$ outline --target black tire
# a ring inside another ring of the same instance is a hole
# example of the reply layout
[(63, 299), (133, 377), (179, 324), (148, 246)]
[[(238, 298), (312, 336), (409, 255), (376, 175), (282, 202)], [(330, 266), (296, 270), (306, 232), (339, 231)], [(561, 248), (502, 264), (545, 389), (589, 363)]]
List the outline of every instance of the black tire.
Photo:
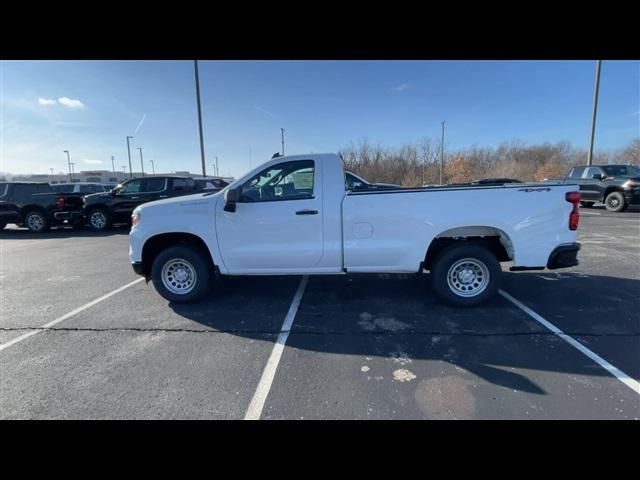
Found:
[(626, 210), (627, 206), (624, 196), (621, 192), (615, 191), (610, 193), (609, 193), (605, 199), (605, 206), (608, 211), (613, 212), (620, 212)]
[(595, 202), (591, 201), (581, 201), (580, 204), (582, 207), (587, 208), (591, 208), (594, 206)]
[[(460, 244), (451, 246), (440, 252), (431, 269), (431, 278), (433, 289), (438, 296), (448, 304), (459, 307), (472, 307), (485, 302), (495, 296), (501, 284), (502, 272), (498, 261), (494, 254), (482, 246), (471, 244)], [(451, 272), (452, 281), (448, 278)], [(461, 278), (464, 274), (468, 278)], [(454, 273), (458, 270), (459, 274)], [(473, 292), (475, 288), (477, 292)]]
[(87, 215), (87, 221), (91, 229), (95, 231), (104, 231), (110, 229), (112, 226), (112, 221), (111, 216), (108, 210), (101, 208), (96, 208), (89, 211)]
[[(200, 300), (209, 292), (213, 270), (211, 263), (201, 251), (188, 245), (177, 245), (166, 249), (160, 252), (155, 259), (152, 266), (151, 278), (155, 288), (161, 296), (172, 302), (179, 303), (188, 303)], [(191, 286), (188, 280), (181, 280), (177, 275), (180, 270), (189, 272), (187, 277), (195, 280)], [(163, 280), (163, 275), (167, 284), (174, 284), (173, 291), (169, 289)], [(176, 292), (184, 284), (185, 293)]]
[(46, 215), (42, 212), (37, 210), (32, 210), (34, 211), (27, 212), (23, 219), (23, 223), (31, 232), (36, 233), (43, 233), (50, 229), (50, 225)]

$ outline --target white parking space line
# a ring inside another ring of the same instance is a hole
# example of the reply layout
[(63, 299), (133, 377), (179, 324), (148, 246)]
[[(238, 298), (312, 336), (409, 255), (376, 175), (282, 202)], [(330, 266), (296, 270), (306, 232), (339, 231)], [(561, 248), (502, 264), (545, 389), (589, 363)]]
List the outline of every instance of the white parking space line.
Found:
[(308, 281), (308, 277), (304, 275), (294, 296), (269, 359), (266, 365), (259, 383), (244, 418), (246, 420), (259, 420), (267, 397), (269, 393), (280, 360), (302, 297)]
[(37, 330), (31, 331), (0, 345), (0, 351), (1, 351), (17, 343), (45, 330), (43, 330), (51, 327), (75, 315), (120, 292), (144, 280), (144, 278), (139, 278), (92, 301), (75, 309), (68, 313), (61, 316), (42, 326)]
[(503, 290), (499, 290), (499, 293), (518, 307), (557, 336), (597, 363), (608, 372), (630, 388), (636, 393), (640, 394), (640, 383), (605, 360), (576, 340), (567, 334), (522, 303)]

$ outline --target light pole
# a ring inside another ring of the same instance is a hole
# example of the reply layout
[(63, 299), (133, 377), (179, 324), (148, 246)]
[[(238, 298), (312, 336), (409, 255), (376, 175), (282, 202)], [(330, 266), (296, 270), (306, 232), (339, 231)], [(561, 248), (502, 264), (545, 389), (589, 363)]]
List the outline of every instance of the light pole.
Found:
[(140, 155), (141, 167), (141, 171), (142, 177), (144, 177), (144, 173), (143, 162), (142, 148), (141, 147), (137, 147), (138, 151), (139, 149)]
[(155, 173), (154, 160), (150, 160), (152, 159), (149, 160), (152, 166), (152, 174), (155, 175)]
[(285, 144), (284, 137), (284, 128), (281, 128), (281, 134), (282, 152), (283, 157), (284, 155), (284, 142)]
[(50, 172), (50, 177), (51, 177), (50, 181), (53, 182), (53, 173), (54, 169), (53, 168), (49, 168)]
[(206, 175), (205, 157), (202, 121), (201, 104), (200, 98), (199, 77), (198, 65), (198, 61), (194, 60), (195, 75), (196, 89), (197, 105), (198, 117), (199, 130), (200, 142), (201, 158), (202, 172), (203, 177), (207, 176)]
[(444, 144), (445, 126), (446, 120), (440, 123), (442, 123), (442, 127), (441, 148), (441, 157), (440, 176), (440, 180), (439, 184), (442, 185), (443, 183), (444, 160)]
[(597, 60), (596, 65), (595, 81), (593, 102), (592, 119), (590, 137), (590, 144), (588, 156), (588, 165), (592, 166), (593, 154), (594, 138), (596, 119), (599, 89), (600, 78), (601, 64), (601, 60)]
[(112, 170), (115, 174), (114, 158), (113, 154), (111, 157), (112, 165)]
[(129, 139), (134, 138), (133, 136), (128, 136), (126, 137), (127, 143), (128, 156), (129, 164), (130, 178), (133, 178), (132, 173), (131, 157), (130, 152), (130, 146)]
[(69, 176), (69, 180), (71, 183), (72, 179), (72, 174), (70, 158), (69, 152), (70, 151), (66, 150), (63, 152), (67, 154), (68, 162)]
[(124, 177), (126, 176), (126, 166), (122, 166), (123, 172), (123, 179), (124, 181)]
[(215, 167), (216, 176), (219, 176), (218, 158), (216, 155), (215, 160), (216, 160)]
[(74, 179), (74, 168), (73, 168), (75, 164), (76, 163), (72, 162), (70, 164), (71, 170), (72, 176), (71, 174), (72, 180), (71, 180), (73, 183)]

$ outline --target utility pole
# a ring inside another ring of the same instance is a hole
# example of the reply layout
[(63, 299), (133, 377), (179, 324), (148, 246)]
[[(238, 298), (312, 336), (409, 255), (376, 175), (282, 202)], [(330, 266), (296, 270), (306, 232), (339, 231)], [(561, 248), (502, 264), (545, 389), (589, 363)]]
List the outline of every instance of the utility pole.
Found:
[(69, 152), (70, 151), (66, 150), (63, 152), (67, 154), (68, 162), (69, 176), (69, 180), (71, 183), (72, 179), (72, 172), (70, 158)]
[(150, 160), (152, 159), (149, 160), (152, 166), (152, 172), (154, 176), (155, 174), (154, 160)]
[(141, 167), (141, 171), (142, 177), (144, 177), (144, 173), (143, 162), (142, 148), (141, 147), (137, 147), (138, 151), (139, 149), (140, 155)]
[(444, 184), (443, 183), (444, 161), (444, 149), (445, 129), (445, 125), (446, 121), (442, 121), (444, 122), (441, 122), (442, 126), (441, 148), (441, 156), (440, 177), (440, 185)]
[(601, 64), (601, 60), (597, 60), (596, 65), (595, 82), (593, 103), (592, 118), (590, 137), (590, 144), (588, 156), (588, 165), (591, 166), (593, 158), (594, 134), (595, 132), (596, 118), (598, 99), (600, 79)]
[(114, 156), (112, 154), (111, 158), (112, 164), (112, 171), (115, 172), (114, 160)]
[(198, 65), (198, 61), (194, 60), (196, 91), (197, 102), (198, 120), (199, 127), (200, 145), (201, 154), (202, 174), (204, 178), (206, 175), (205, 157), (202, 121), (201, 104), (200, 98), (199, 77)]
[(127, 145), (128, 155), (129, 164), (130, 178), (133, 178), (132, 173), (132, 166), (131, 161), (130, 148), (129, 139), (134, 138), (133, 136), (128, 136), (126, 137), (127, 141)]
[(284, 157), (284, 142), (285, 144), (284, 137), (284, 128), (281, 128), (281, 134), (282, 150), (282, 154)]

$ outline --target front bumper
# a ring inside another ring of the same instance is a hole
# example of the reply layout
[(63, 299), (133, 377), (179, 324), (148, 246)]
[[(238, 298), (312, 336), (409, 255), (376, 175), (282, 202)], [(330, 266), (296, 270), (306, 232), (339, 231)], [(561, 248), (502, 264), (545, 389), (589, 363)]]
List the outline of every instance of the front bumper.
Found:
[(145, 276), (146, 278), (146, 273), (144, 272), (143, 263), (141, 262), (132, 262), (131, 264), (134, 272), (138, 275)]
[(567, 268), (578, 265), (579, 263), (577, 255), (582, 246), (578, 243), (572, 243), (570, 244), (560, 245), (553, 250), (549, 257), (547, 264), (547, 268), (552, 270), (554, 269)]
[(640, 189), (635, 188), (633, 189), (627, 190), (623, 193), (627, 204), (630, 205), (640, 204)]

